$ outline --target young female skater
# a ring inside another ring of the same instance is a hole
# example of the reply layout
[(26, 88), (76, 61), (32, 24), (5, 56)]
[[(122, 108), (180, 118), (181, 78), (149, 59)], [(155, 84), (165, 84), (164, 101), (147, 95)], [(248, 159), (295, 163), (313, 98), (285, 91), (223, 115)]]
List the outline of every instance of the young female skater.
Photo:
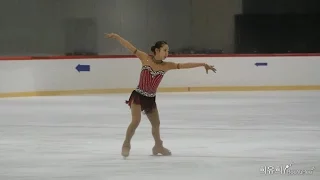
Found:
[(130, 106), (131, 110), (132, 119), (130, 124), (127, 129), (125, 139), (123, 143), (121, 156), (128, 157), (131, 147), (131, 140), (136, 130), (140, 123), (141, 119), (141, 112), (143, 111), (147, 116), (152, 126), (152, 133), (155, 143), (154, 147), (151, 149), (154, 155), (160, 154), (165, 155), (171, 155), (171, 151), (163, 146), (163, 142), (160, 136), (160, 121), (159, 114), (156, 103), (156, 95), (157, 89), (165, 73), (170, 70), (179, 69), (184, 69), (200, 67), (204, 67), (208, 74), (208, 70), (212, 70), (216, 73), (216, 68), (205, 63), (185, 63), (163, 62), (168, 56), (169, 48), (168, 44), (164, 41), (159, 41), (155, 43), (156, 44), (150, 48), (154, 55), (149, 55), (146, 53), (139, 50), (135, 47), (129, 42), (117, 34), (111, 33), (104, 36), (108, 38), (112, 38), (118, 40), (120, 44), (126, 48), (140, 59), (142, 66), (140, 74), (140, 80), (138, 86), (133, 90), (129, 99), (126, 103)]

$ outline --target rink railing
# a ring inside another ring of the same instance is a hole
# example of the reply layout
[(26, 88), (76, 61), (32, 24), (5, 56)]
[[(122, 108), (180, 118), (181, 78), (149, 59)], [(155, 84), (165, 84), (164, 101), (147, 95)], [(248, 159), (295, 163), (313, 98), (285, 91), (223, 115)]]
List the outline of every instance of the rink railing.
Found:
[[(137, 86), (141, 65), (138, 59), (130, 55), (107, 55), (105, 56), (58, 56), (0, 57), (0, 97), (8, 97), (52, 95), (100, 94), (109, 93), (129, 93)], [(160, 92), (184, 92), (207, 91), (252, 91), (257, 90), (261, 91), (268, 90), (320, 90), (320, 72), (317, 67), (320, 67), (320, 54), (244, 54), (240, 55), (220, 54), (206, 55), (171, 55), (167, 61), (182, 62), (204, 62), (214, 65), (217, 69), (217, 73), (212, 73), (206, 74), (204, 68), (171, 71), (167, 73), (159, 89)]]

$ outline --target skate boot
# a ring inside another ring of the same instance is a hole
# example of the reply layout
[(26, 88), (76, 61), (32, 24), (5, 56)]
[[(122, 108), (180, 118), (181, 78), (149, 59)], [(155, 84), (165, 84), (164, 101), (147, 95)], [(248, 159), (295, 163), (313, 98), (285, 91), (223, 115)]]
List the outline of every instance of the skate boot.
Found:
[(160, 154), (166, 156), (171, 156), (171, 151), (168, 149), (164, 147), (163, 146), (162, 140), (160, 144), (156, 144), (153, 148), (152, 150), (153, 154), (153, 155), (157, 155)]
[(124, 142), (122, 147), (122, 151), (121, 155), (124, 157), (128, 157), (130, 152), (131, 146), (129, 142)]

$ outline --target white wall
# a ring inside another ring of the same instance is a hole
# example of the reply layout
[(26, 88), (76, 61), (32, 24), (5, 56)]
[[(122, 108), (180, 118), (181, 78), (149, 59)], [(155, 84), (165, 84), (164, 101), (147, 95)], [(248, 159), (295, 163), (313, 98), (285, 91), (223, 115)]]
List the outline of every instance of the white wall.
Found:
[[(140, 67), (140, 63), (138, 59), (134, 58), (100, 58), (96, 59), (80, 59), (36, 60), (19, 60), (0, 61), (0, 79), (1, 83), (0, 90), (0, 96), (5, 97), (4, 93), (28, 92), (41, 91), (58, 91), (71, 90), (71, 92), (77, 90), (84, 90), (88, 93), (98, 89), (103, 90), (114, 89), (114, 92), (119, 92), (123, 89), (131, 89), (135, 88), (138, 82)], [(317, 68), (320, 67), (320, 56), (309, 56), (307, 57), (187, 57), (172, 57), (168, 59), (177, 62), (205, 62), (215, 65), (218, 70), (216, 74), (206, 74), (203, 68), (189, 69), (172, 71), (167, 73), (160, 87), (169, 89), (181, 87), (203, 87), (204, 89), (212, 87), (226, 87), (233, 86), (234, 88), (242, 86), (320, 86), (320, 73)], [(91, 65), (91, 72), (79, 72), (74, 68), (79, 64)], [(256, 67), (255, 62), (267, 62), (269, 66), (263, 67)]]

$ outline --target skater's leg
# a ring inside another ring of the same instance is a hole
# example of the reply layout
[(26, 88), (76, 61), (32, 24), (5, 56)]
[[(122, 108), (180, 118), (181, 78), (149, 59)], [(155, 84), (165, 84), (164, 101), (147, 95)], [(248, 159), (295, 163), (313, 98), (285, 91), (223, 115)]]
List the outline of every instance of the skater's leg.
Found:
[(171, 151), (164, 147), (163, 148), (163, 143), (161, 139), (160, 132), (160, 122), (159, 113), (157, 108), (154, 108), (152, 111), (147, 114), (147, 116), (152, 126), (152, 133), (155, 143), (155, 144), (152, 150), (154, 155), (158, 154), (159, 153), (163, 155), (171, 155)]
[(140, 123), (141, 119), (141, 106), (137, 104), (132, 103), (131, 106), (131, 122), (127, 129), (126, 134), (126, 136), (123, 144), (122, 151), (122, 155), (125, 156), (129, 156), (129, 154), (131, 146), (131, 140), (133, 136), (134, 135), (136, 130)]
[(152, 134), (156, 145), (157, 144), (161, 144), (162, 141), (160, 135), (160, 122), (159, 113), (157, 108), (154, 108), (152, 111), (147, 114), (147, 116), (152, 126)]
[(135, 131), (139, 125), (141, 120), (141, 106), (137, 104), (132, 103), (131, 106), (131, 122), (127, 129), (126, 136), (126, 137), (125, 141), (130, 143), (131, 140), (135, 132)]

